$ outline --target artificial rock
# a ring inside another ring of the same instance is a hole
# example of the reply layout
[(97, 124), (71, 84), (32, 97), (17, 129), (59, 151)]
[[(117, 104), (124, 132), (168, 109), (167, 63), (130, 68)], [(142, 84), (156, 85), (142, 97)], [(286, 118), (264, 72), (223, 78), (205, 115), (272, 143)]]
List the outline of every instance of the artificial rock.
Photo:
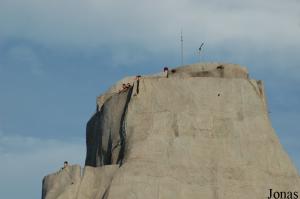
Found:
[[(86, 135), (87, 146), (86, 164), (81, 174), (79, 166), (71, 166), (57, 173), (46, 176), (43, 181), (43, 190), (42, 199), (130, 199), (134, 198), (147, 199), (196, 199), (203, 198), (210, 199), (267, 198), (270, 190), (286, 192), (300, 192), (300, 180), (297, 170), (281, 145), (270, 123), (265, 93), (262, 81), (250, 79), (247, 70), (237, 65), (213, 63), (215, 64), (196, 64), (184, 66), (170, 70), (167, 78), (165, 74), (143, 76), (138, 80), (133, 77), (129, 77), (120, 81), (97, 99), (97, 111), (88, 122)], [(122, 83), (129, 83), (133, 86), (129, 89), (121, 91)]]

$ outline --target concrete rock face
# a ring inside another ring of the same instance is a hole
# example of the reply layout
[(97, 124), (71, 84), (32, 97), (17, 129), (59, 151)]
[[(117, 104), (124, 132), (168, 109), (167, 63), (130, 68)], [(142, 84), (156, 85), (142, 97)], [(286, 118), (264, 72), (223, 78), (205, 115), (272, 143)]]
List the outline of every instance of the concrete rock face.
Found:
[(77, 191), (81, 182), (81, 169), (79, 165), (73, 165), (75, 166), (70, 166), (55, 173), (44, 177), (43, 182), (42, 194), (42, 198), (53, 199), (55, 198), (60, 199), (67, 199), (76, 198)]
[(138, 80), (130, 79), (134, 86), (126, 91), (118, 93), (122, 81), (115, 85), (106, 93), (99, 97), (98, 102), (99, 109), (87, 124), (87, 148), (86, 165), (81, 175), (77, 166), (67, 167), (71, 170), (72, 181), (64, 171), (44, 177), (42, 199), (67, 199), (71, 198), (80, 199), (130, 199), (135, 198), (148, 199), (182, 199), (189, 198), (193, 199), (206, 198), (214, 199), (251, 198), (268, 198), (271, 189), (275, 192), (285, 192), (287, 197), (291, 193), (294, 199), (300, 191), (300, 179), (296, 169), (286, 153), (282, 148), (269, 120), (263, 82), (249, 79), (247, 70), (237, 65), (225, 64), (194, 64), (170, 70), (167, 78), (163, 75), (143, 76)]

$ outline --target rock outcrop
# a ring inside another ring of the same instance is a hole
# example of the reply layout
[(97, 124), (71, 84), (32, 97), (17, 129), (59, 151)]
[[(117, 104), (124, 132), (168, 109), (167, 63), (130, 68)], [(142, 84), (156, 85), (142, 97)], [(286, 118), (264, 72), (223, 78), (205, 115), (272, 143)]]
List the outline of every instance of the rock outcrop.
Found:
[[(46, 176), (43, 181), (43, 190), (42, 199), (130, 199), (135, 198), (150, 199), (181, 199), (188, 198), (192, 199), (207, 198), (211, 199), (254, 198), (265, 198), (269, 196), (270, 189), (287, 194), (300, 194), (300, 179), (296, 169), (286, 153), (282, 148), (269, 120), (266, 99), (262, 81), (251, 80), (246, 69), (237, 65), (225, 64), (195, 64), (177, 68), (169, 71), (168, 78), (163, 74), (143, 76), (137, 81), (132, 77), (122, 80), (97, 99), (98, 109), (87, 124), (87, 146), (86, 165), (81, 175), (79, 166), (71, 166), (57, 173)], [(122, 84), (129, 82), (133, 85), (130, 89), (119, 92)]]
[(115, 93), (110, 96), (102, 106), (99, 111), (94, 114), (87, 124), (86, 139), (87, 150), (87, 154), (86, 158), (85, 165), (92, 166), (100, 166), (114, 164), (118, 163), (121, 164), (123, 159), (125, 147), (125, 116), (127, 109), (132, 93), (132, 87), (124, 91)]

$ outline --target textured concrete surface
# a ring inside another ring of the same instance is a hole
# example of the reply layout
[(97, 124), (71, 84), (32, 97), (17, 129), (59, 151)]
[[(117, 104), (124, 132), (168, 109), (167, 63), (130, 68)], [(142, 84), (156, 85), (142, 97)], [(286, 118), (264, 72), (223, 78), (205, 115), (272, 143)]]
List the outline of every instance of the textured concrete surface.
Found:
[(82, 180), (79, 187), (77, 198), (91, 198), (100, 199), (104, 198), (108, 194), (108, 190), (109, 188), (114, 174), (119, 167), (118, 165), (106, 165), (108, 166), (98, 167), (97, 168), (86, 166), (84, 169)]
[[(108, 115), (101, 119), (94, 119), (100, 122), (105, 121), (105, 130), (97, 130), (91, 135), (106, 136), (109, 129), (125, 133), (124, 158), (121, 168), (112, 161), (112, 165), (97, 164), (92, 167), (86, 166), (80, 182), (70, 186), (64, 174), (54, 177), (49, 176), (44, 179), (43, 191), (45, 198), (65, 198), (94, 199), (103, 198), (110, 199), (155, 198), (160, 199), (209, 198), (214, 199), (249, 198), (267, 198), (270, 190), (285, 192), (300, 192), (300, 179), (296, 169), (281, 145), (270, 123), (263, 84), (261, 81), (250, 80), (247, 70), (235, 64), (196, 64), (178, 68), (169, 72), (169, 79), (161, 75), (151, 76), (145, 76), (140, 79), (138, 89), (136, 80), (129, 99), (121, 96), (126, 94), (116, 94), (116, 90), (110, 89), (104, 96), (118, 96), (116, 102), (112, 104), (108, 97), (105, 102), (97, 101), (100, 108), (107, 106)], [(115, 103), (121, 103), (124, 111), (115, 111)], [(115, 142), (122, 142), (122, 134), (115, 133)], [(97, 158), (97, 153), (89, 154), (91, 158)], [(90, 137), (87, 129), (87, 138), (92, 140), (96, 137)], [(50, 186), (52, 184), (59, 184), (61, 188)], [(118, 88), (121, 84), (117, 83), (114, 87)], [(104, 139), (107, 146), (109, 139)]]
[(42, 199), (69, 199), (76, 198), (77, 192), (81, 179), (81, 169), (79, 165), (75, 165), (71, 166), (68, 166), (68, 167), (53, 174), (44, 177), (43, 181), (42, 192)]

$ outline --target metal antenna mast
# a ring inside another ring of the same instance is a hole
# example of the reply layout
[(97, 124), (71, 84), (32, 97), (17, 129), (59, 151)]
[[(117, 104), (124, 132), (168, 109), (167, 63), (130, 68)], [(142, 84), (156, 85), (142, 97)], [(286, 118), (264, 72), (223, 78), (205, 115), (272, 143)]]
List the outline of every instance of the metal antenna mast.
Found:
[(199, 57), (199, 61), (201, 56), (201, 51), (204, 44), (204, 43), (203, 41), (198, 50)]
[(183, 65), (183, 34), (181, 29), (181, 65)]

